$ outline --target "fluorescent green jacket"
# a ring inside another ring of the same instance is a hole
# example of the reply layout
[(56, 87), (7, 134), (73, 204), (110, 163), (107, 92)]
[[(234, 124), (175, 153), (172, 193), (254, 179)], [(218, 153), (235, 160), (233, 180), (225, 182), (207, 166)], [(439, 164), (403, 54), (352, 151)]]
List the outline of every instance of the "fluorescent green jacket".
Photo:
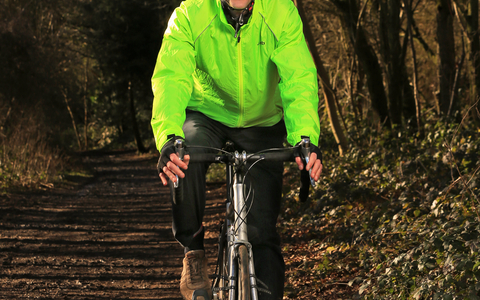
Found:
[(252, 14), (247, 23), (241, 27), (237, 39), (233, 27), (227, 21), (219, 0), (186, 0), (176, 9), (170, 19), (157, 60), (152, 80), (154, 99), (151, 123), (156, 141), (157, 147), (160, 151), (170, 134), (185, 137), (182, 130), (186, 109), (198, 111), (213, 119), (233, 128), (242, 128), (254, 126), (271, 126), (277, 123), (284, 117), (288, 142), (293, 145), (300, 141), (302, 136), (309, 136), (314, 144), (318, 145), (320, 128), (317, 110), (318, 106), (318, 89), (316, 69), (304, 38), (302, 23), (297, 10), (291, 0), (255, 0)]

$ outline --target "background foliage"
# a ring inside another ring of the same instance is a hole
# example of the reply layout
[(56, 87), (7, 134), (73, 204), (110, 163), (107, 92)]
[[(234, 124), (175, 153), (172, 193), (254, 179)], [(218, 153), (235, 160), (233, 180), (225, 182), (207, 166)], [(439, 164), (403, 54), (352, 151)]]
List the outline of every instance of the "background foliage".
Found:
[[(352, 298), (357, 295), (365, 299), (478, 299), (480, 288), (478, 251), (479, 239), (480, 179), (478, 175), (480, 170), (478, 128), (450, 125), (442, 120), (425, 124), (431, 133), (419, 140), (417, 135), (383, 130), (381, 134), (375, 130), (365, 130), (359, 137), (358, 144), (343, 157), (337, 157), (329, 150), (325, 151), (325, 170), (321, 182), (316, 188), (309, 202), (304, 204), (297, 202), (297, 189), (287, 192), (282, 228), (286, 241), (286, 252), (297, 257), (306, 257), (309, 261), (290, 262), (294, 270), (288, 274), (288, 288), (295, 290), (302, 285), (305, 292), (302, 299), (312, 299), (311, 286), (304, 286), (308, 279), (315, 284), (315, 291), (329, 290), (329, 286), (334, 285), (339, 296), (342, 292)], [(308, 270), (303, 272), (306, 263)]]
[[(476, 299), (480, 297), (478, 248), (479, 216), (479, 129), (478, 88), (480, 84), (480, 60), (478, 26), (478, 0), (325, 0), (295, 0), (297, 5), (304, 8), (305, 33), (310, 32), (309, 47), (318, 51), (317, 66), (326, 73), (319, 74), (324, 92), (328, 89), (334, 97), (330, 103), (324, 93), (320, 98), (319, 112), (322, 122), (322, 137), (320, 143), (325, 153), (325, 169), (322, 181), (307, 204), (297, 203), (294, 178), (286, 187), (282, 231), (287, 236), (285, 250), (292, 271), (288, 274), (286, 297), (312, 299), (331, 289), (337, 294), (368, 299)], [(167, 21), (178, 1), (102, 0), (48, 1), (4, 0), (0, 5), (0, 182), (3, 192), (14, 187), (50, 187), (72, 168), (69, 163), (74, 152), (95, 149), (136, 147), (140, 152), (156, 151), (149, 123), (152, 100), (150, 78)], [(347, 145), (339, 152), (336, 134), (341, 131), (348, 138)], [(296, 176), (294, 170), (287, 170), (287, 178)], [(338, 124), (332, 117), (332, 112), (338, 114)]]

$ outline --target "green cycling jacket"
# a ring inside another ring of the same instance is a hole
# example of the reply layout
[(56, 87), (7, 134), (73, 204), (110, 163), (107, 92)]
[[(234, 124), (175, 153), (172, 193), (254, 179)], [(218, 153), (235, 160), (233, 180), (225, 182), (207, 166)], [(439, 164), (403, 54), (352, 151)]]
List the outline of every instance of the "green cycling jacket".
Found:
[(152, 86), (154, 97), (151, 123), (158, 150), (166, 143), (168, 135), (184, 136), (182, 126), (185, 120), (186, 109), (198, 111), (213, 119), (233, 128), (244, 128), (254, 126), (273, 126), (284, 117), (287, 131), (287, 140), (292, 146), (300, 141), (302, 136), (309, 136), (312, 142), (317, 146), (320, 130), (318, 114), (318, 86), (316, 69), (304, 38), (302, 23), (297, 10), (291, 0), (255, 0), (252, 13), (247, 24), (243, 25), (237, 34), (233, 26), (228, 23), (221, 5), (221, 0), (188, 0), (181, 3), (172, 15), (165, 33), (152, 78)]

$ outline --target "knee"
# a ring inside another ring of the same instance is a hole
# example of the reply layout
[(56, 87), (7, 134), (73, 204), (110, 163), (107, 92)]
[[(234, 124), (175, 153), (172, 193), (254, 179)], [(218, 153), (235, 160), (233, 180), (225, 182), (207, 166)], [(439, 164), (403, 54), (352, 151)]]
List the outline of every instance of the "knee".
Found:
[(253, 247), (280, 247), (280, 237), (275, 228), (276, 227), (270, 228), (269, 227), (261, 228), (251, 225), (247, 225), (248, 234), (248, 238)]

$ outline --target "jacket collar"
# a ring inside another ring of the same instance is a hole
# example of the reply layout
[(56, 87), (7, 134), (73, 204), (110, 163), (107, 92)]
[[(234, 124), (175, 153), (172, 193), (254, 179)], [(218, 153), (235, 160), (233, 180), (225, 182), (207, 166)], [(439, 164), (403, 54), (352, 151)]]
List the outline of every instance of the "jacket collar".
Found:
[[(257, 17), (256, 15), (260, 12), (262, 3), (261, 4), (262, 0), (254, 0), (253, 10), (251, 16), (250, 16), (248, 21), (245, 25), (253, 23)], [(216, 3), (216, 9), (221, 21), (225, 24), (229, 25), (229, 23), (223, 9), (222, 5), (221, 0), (214, 0)], [(236, 28), (233, 25), (234, 29)]]

